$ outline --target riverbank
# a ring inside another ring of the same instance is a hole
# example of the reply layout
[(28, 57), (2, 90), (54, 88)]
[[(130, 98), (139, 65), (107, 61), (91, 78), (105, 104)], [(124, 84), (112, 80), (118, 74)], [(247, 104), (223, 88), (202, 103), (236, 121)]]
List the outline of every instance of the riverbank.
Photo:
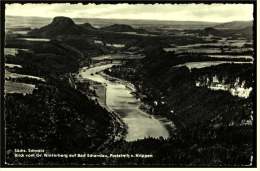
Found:
[(168, 61), (163, 61), (163, 64), (155, 62), (151, 59), (145, 59), (149, 62), (135, 63), (128, 63), (124, 65), (112, 68), (104, 73), (115, 77), (127, 80), (134, 84), (137, 92), (136, 95), (144, 99), (140, 100), (145, 102), (148, 113), (156, 115), (163, 115), (175, 123), (177, 129), (173, 138), (165, 141), (155, 141), (151, 139), (136, 142), (136, 144), (124, 144), (123, 149), (131, 148), (137, 151), (142, 147), (149, 151), (149, 144), (160, 144), (160, 151), (153, 150), (150, 146), (152, 152), (160, 161), (160, 157), (164, 159), (164, 163), (166, 162), (165, 153), (160, 153), (164, 147), (170, 157), (169, 163), (185, 163), (193, 166), (197, 164), (208, 163), (212, 165), (217, 165), (220, 163), (223, 165), (233, 165), (239, 163), (247, 164), (251, 162), (253, 152), (252, 151), (253, 129), (252, 125), (253, 115), (253, 92), (249, 97), (245, 98), (234, 96), (227, 91), (215, 91), (205, 87), (197, 87), (195, 81), (202, 78), (213, 82), (212, 77), (224, 78), (228, 84), (236, 83), (241, 85), (241, 82), (248, 87), (252, 86), (252, 74), (253, 67), (249, 64), (225, 64), (199, 69), (192, 69), (191, 71), (185, 67), (177, 67), (167, 66)]
[(90, 80), (98, 82), (102, 84), (106, 87), (105, 95), (106, 99), (106, 105), (115, 112), (119, 114), (124, 123), (128, 126), (128, 129), (125, 140), (128, 141), (133, 141), (150, 137), (157, 138), (161, 137), (165, 139), (169, 137), (169, 132), (168, 128), (170, 122), (165, 118), (152, 116), (149, 114), (141, 110), (139, 107), (141, 104), (140, 100), (136, 99), (133, 92), (135, 91), (133, 85), (126, 81), (115, 79), (117, 78), (110, 78), (101, 73), (106, 69), (108, 69), (114, 65), (112, 64), (107, 64), (102, 66), (98, 66), (94, 68), (82, 69), (78, 77), (84, 80), (84, 78)]
[[(106, 105), (103, 101), (104, 101), (103, 97), (99, 97), (97, 91), (98, 88), (101, 87), (105, 90), (106, 86), (97, 82), (94, 81), (87, 78), (82, 78), (80, 75), (80, 73), (92, 68), (99, 66), (102, 66), (97, 64), (98, 65), (93, 65), (90, 67), (83, 67), (79, 69), (79, 74), (75, 76), (76, 81), (86, 85), (87, 91), (90, 91), (90, 89), (95, 92), (93, 94), (85, 94), (85, 93), (84, 90), (78, 90), (80, 91), (84, 94), (86, 95), (86, 97), (97, 102), (97, 106), (98, 105), (105, 109), (110, 115), (112, 123), (112, 131), (110, 135), (108, 140), (105, 141), (102, 145), (98, 147), (97, 151), (102, 151), (107, 145), (117, 141), (123, 140), (125, 138), (127, 131), (127, 127), (125, 123), (123, 122), (118, 113), (114, 111)], [(100, 86), (97, 88), (92, 86), (97, 84)]]
[(140, 91), (137, 91), (136, 85), (135, 85), (128, 81), (115, 77), (112, 76), (107, 74), (103, 71), (102, 71), (97, 74), (99, 74), (107, 79), (112, 81), (116, 81), (124, 85), (130, 90), (132, 95), (140, 102), (139, 109), (146, 113), (149, 113), (151, 118), (155, 118), (159, 120), (164, 123), (164, 124), (169, 132), (170, 136), (170, 137), (174, 137), (176, 134), (176, 129), (177, 129), (175, 125), (174, 126), (174, 121), (170, 121), (166, 118), (162, 116), (157, 115), (153, 113), (152, 114), (150, 109), (153, 107), (148, 103), (145, 103), (142, 98), (145, 94)]

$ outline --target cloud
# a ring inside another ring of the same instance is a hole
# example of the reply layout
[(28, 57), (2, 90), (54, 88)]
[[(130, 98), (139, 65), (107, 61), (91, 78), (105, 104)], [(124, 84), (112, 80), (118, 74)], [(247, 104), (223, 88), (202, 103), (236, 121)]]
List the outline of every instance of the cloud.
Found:
[(104, 18), (127, 19), (147, 19), (166, 20), (199, 21), (215, 21), (224, 22), (236, 20), (253, 20), (253, 4), (213, 4), (209, 5), (205, 4), (154, 4), (156, 5), (148, 4), (98, 4), (100, 5), (93, 4), (89, 4), (85, 5), (81, 4), (67, 4), (27, 4), (23, 5), (19, 4), (8, 4), (6, 7), (6, 15), (21, 16), (55, 17), (56, 16), (66, 16), (74, 18)]

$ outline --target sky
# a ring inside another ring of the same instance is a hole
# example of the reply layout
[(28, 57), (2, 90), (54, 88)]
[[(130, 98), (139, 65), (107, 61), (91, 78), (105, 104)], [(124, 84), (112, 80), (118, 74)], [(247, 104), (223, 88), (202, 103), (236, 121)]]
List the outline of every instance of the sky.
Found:
[(92, 4), (88, 4), (84, 5), (80, 3), (78, 4), (27, 4), (23, 5), (19, 4), (6, 4), (6, 15), (15, 16), (31, 16), (52, 18), (56, 16), (65, 16), (73, 18), (97, 18), (120, 19), (140, 19), (163, 20), (190, 21), (200, 21), (223, 22), (236, 21), (249, 20), (253, 20), (253, 4), (213, 4), (209, 5), (205, 4), (154, 4), (156, 5), (148, 4), (98, 4), (100, 5)]

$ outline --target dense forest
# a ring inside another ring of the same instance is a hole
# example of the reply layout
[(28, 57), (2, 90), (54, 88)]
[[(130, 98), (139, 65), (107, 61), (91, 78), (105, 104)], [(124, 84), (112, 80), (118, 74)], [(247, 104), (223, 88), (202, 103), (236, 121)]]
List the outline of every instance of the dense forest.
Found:
[[(72, 85), (71, 81), (75, 78), (69, 73), (76, 73), (82, 60), (88, 61), (73, 49), (65, 47), (55, 42), (48, 42), (40, 45), (36, 43), (32, 46), (30, 52), (20, 50), (16, 56), (6, 55), (6, 62), (21, 65), (22, 67), (15, 70), (16, 73), (26, 74), (39, 76), (47, 81), (45, 82), (27, 78), (18, 78), (12, 81), (28, 83), (37, 85), (32, 94), (25, 94), (27, 95), (13, 93), (5, 95), (5, 106), (7, 145), (6, 143), (7, 157), (7, 162), (11, 164), (16, 164), (47, 163), (53, 160), (49, 158), (37, 159), (32, 160), (27, 158), (14, 158), (14, 149), (40, 149), (44, 148), (47, 152), (54, 153), (73, 153), (85, 151), (90, 153), (114, 141), (113, 138), (118, 134), (125, 132), (124, 128), (115, 119), (115, 114), (110, 113), (95, 101), (91, 100)], [(87, 87), (83, 90), (88, 94), (89, 89)], [(55, 162), (57, 159), (53, 159)]]
[[(174, 137), (170, 140), (154, 140), (155, 143), (162, 143), (158, 150), (151, 147), (151, 150), (159, 156), (163, 155), (165, 152), (170, 159), (176, 159), (172, 164), (179, 164), (185, 162), (192, 165), (215, 165), (238, 165), (242, 163), (246, 164), (250, 163), (250, 154), (253, 155), (253, 129), (252, 124), (243, 124), (247, 120), (251, 120), (253, 115), (254, 107), (255, 92), (253, 91), (248, 98), (233, 96), (227, 91), (217, 91), (211, 90), (207, 87), (197, 87), (195, 81), (208, 79), (210, 85), (213, 81), (212, 77), (216, 76), (227, 84), (233, 85), (245, 82), (244, 87), (254, 87), (254, 81), (255, 75), (253, 74), (255, 69), (253, 65), (249, 64), (225, 64), (197, 69), (195, 68), (190, 70), (186, 67), (172, 67), (186, 62), (201, 61), (210, 59), (205, 56), (182, 56), (159, 53), (151, 53), (141, 62), (128, 63), (121, 66), (115, 66), (104, 73), (120, 78), (125, 79), (134, 84), (137, 90), (136, 96), (142, 99), (144, 103), (143, 109), (155, 115), (165, 116), (174, 122), (177, 128), (174, 132)], [(133, 150), (138, 148), (138, 143), (146, 149), (149, 145), (148, 141), (143, 140), (135, 143), (130, 143)], [(158, 157), (156, 161), (162, 161), (167, 163), (165, 157)], [(148, 160), (146, 162), (155, 163)]]

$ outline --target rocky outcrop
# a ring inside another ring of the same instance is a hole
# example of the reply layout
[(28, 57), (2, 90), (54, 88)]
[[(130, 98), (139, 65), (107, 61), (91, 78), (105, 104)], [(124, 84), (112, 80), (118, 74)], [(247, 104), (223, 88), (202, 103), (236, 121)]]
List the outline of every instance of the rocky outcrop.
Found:
[(39, 29), (35, 29), (28, 33), (28, 34), (32, 36), (43, 37), (55, 37), (61, 35), (74, 35), (87, 34), (88, 29), (78, 25), (76, 25), (72, 19), (67, 17), (55, 17), (50, 24), (43, 27)]

